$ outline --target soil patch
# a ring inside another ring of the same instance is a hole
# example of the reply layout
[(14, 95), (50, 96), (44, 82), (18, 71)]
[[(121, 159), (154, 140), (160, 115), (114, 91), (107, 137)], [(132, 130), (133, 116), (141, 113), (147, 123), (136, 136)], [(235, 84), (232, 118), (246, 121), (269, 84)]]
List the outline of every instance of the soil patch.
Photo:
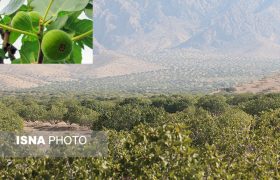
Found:
[(42, 122), (38, 121), (32, 122), (25, 121), (24, 124), (24, 129), (22, 129), (26, 132), (31, 132), (48, 131), (78, 131), (87, 132), (91, 132), (90, 128), (88, 127), (80, 126), (76, 124), (68, 124), (64, 122), (60, 122), (56, 124), (54, 124), (47, 122)]

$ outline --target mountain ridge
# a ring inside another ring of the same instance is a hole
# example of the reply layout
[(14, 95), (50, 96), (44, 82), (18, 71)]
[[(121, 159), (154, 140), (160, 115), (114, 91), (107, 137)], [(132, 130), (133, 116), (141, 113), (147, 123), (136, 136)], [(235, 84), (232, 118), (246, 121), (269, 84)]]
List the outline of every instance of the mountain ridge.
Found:
[(94, 15), (95, 23), (95, 33), (96, 43), (108, 50), (134, 55), (138, 53), (155, 52), (168, 49), (195, 49), (205, 52), (228, 53), (235, 55), (248, 55), (257, 56), (261, 55), (277, 57), (280, 56), (280, 11), (280, 1), (272, 0), (249, 0), (245, 1), (239, 0), (235, 1), (229, 0), (212, 0), (208, 1), (200, 0), (175, 0), (171, 1), (129, 0), (125, 1), (121, 0), (105, 1), (107, 0), (100, 0), (95, 3), (96, 10)]

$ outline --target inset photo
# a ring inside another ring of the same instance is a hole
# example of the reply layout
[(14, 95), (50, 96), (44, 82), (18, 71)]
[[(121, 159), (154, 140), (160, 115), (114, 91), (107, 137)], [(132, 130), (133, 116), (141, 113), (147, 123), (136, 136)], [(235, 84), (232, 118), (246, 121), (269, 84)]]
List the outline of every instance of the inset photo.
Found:
[(0, 64), (93, 64), (93, 0), (0, 0)]

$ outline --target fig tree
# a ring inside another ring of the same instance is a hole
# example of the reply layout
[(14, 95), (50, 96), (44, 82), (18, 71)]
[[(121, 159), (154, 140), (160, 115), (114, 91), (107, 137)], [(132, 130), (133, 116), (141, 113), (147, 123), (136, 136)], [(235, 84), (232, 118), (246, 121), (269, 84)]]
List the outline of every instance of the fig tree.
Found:
[(32, 24), (34, 28), (35, 27), (39, 26), (39, 23), (42, 18), (40, 14), (38, 14), (40, 13), (36, 11), (33, 11), (29, 12), (29, 16), (31, 17)]
[(42, 49), (44, 56), (52, 60), (62, 60), (64, 59), (71, 54), (72, 50), (72, 45), (73, 43), (70, 37), (66, 32), (59, 30), (51, 30), (44, 35), (42, 42)]
[(13, 18), (11, 24), (12, 27), (18, 29), (26, 31), (32, 31), (32, 22), (31, 18), (27, 12), (19, 11)]

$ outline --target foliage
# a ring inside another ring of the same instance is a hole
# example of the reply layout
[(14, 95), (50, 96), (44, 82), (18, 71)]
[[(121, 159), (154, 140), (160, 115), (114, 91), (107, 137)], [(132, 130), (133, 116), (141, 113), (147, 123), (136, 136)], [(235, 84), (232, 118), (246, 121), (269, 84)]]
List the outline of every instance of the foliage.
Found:
[(234, 95), (230, 96), (227, 100), (227, 103), (231, 105), (240, 105), (241, 103), (248, 102), (250, 100), (254, 99), (255, 97), (255, 95), (253, 94), (248, 93), (244, 94)]
[(202, 97), (198, 100), (197, 105), (199, 107), (201, 107), (206, 110), (210, 112), (215, 115), (218, 115), (224, 112), (225, 112), (226, 109), (228, 105), (226, 102), (226, 98), (222, 96), (218, 95), (215, 95), (211, 96), (207, 95)]
[(231, 109), (229, 110), (228, 110), (223, 114), (215, 119), (215, 125), (213, 135), (213, 141), (214, 143), (220, 151), (228, 155), (228, 157), (234, 157), (243, 155), (244, 151), (246, 151), (248, 144), (247, 140), (249, 139), (249, 134), (251, 126), (254, 125), (254, 119), (249, 115), (241, 110), (237, 109)]
[(177, 96), (173, 96), (167, 97), (161, 96), (159, 97), (152, 98), (152, 105), (156, 107), (160, 107), (164, 108), (166, 112), (173, 113), (180, 111), (182, 111), (188, 107), (194, 104), (192, 99), (188, 97)]
[(81, 106), (73, 105), (72, 105), (67, 108), (67, 112), (64, 114), (63, 119), (65, 121), (71, 123), (69, 124), (75, 123), (77, 124), (90, 126), (93, 122), (97, 120), (98, 116), (98, 113), (90, 109)]
[(276, 110), (269, 111), (264, 113), (257, 119), (256, 124), (256, 129), (262, 134), (264, 134), (271, 137), (271, 136), (278, 139), (280, 138), (280, 109), (276, 109)]
[(280, 108), (280, 98), (278, 97), (279, 98), (272, 97), (268, 95), (260, 95), (255, 98), (251, 100), (240, 104), (241, 108), (246, 112), (252, 115), (260, 115), (262, 112), (275, 109)]
[(215, 123), (214, 119), (209, 112), (201, 108), (190, 107), (184, 111), (179, 113), (174, 116), (173, 117), (173, 122), (182, 122), (186, 124), (189, 128), (191, 131), (190, 137), (191, 137), (195, 146), (201, 146), (205, 144), (206, 143), (213, 144), (213, 132), (212, 128), (213, 128)]
[(5, 107), (6, 106), (0, 103), (0, 131), (12, 131), (21, 130), (23, 127), (23, 119), (16, 114), (12, 109)]
[(62, 121), (65, 113), (67, 113), (67, 109), (65, 104), (61, 101), (56, 100), (54, 101), (49, 102), (47, 106), (46, 105), (46, 109), (47, 111), (44, 119), (48, 121), (52, 121), (57, 122)]
[[(192, 96), (189, 106), (174, 106), (185, 108), (182, 110), (169, 112), (161, 105), (157, 107), (153, 102), (162, 102), (167, 107), (173, 107), (176, 98), (180, 101), (185, 96), (162, 96), (119, 98), (104, 98), (88, 95), (69, 95), (65, 97), (33, 96), (1, 97), (0, 117), (16, 117), (22, 121), (18, 115), (23, 107), (41, 107), (49, 117), (52, 112), (56, 112), (49, 120), (63, 117), (65, 121), (90, 126), (95, 130), (106, 130), (109, 135), (109, 154), (105, 157), (79, 158), (26, 158), (0, 159), (0, 171), (2, 179), (137, 179), (269, 179), (280, 179), (280, 172), (279, 159), (280, 145), (279, 127), (280, 111), (277, 107), (280, 96), (276, 94), (266, 95), (222, 95)], [(261, 108), (254, 109), (254, 117), (243, 110), (245, 106), (261, 100), (273, 99), (268, 110)], [(33, 117), (41, 118), (46, 116), (41, 115), (39, 111), (33, 110)], [(208, 102), (214, 102), (213, 106)]]
[(28, 102), (24, 102), (22, 107), (21, 107), (19, 111), (19, 115), (23, 118), (28, 121), (34, 121), (39, 120), (43, 121), (45, 118), (46, 113), (46, 109), (45, 106), (41, 105), (36, 102), (32, 101)]
[(159, 109), (154, 107), (146, 106), (142, 106), (136, 105), (133, 103), (132, 105), (128, 104), (127, 105), (117, 106), (111, 110), (102, 113), (97, 121), (93, 123), (92, 128), (95, 130), (100, 130), (104, 128), (114, 129), (118, 131), (123, 130), (130, 130), (135, 126), (140, 124), (141, 123), (155, 123), (159, 122), (164, 119), (165, 113), (162, 109)]
[[(2, 40), (2, 46), (0, 50), (1, 54), (0, 59), (0, 63), (3, 64), (5, 59), (9, 59), (14, 64), (32, 64), (36, 63), (41, 64), (82, 64), (82, 50), (87, 46), (92, 49), (93, 47), (93, 25), (92, 16), (93, 0), (81, 0), (77, 1), (73, 0), (30, 0), (26, 3), (22, 0), (11, 0), (0, 12), (0, 29)], [(19, 50), (20, 58), (17, 59), (16, 55), (17, 49), (15, 45), (16, 40), (21, 42), (21, 46)], [(83, 12), (88, 16), (88, 19), (78, 19)], [(54, 32), (51, 37), (49, 32)], [(2, 7), (4, 2), (0, 2)], [(64, 38), (63, 36), (59, 34), (64, 34)]]

